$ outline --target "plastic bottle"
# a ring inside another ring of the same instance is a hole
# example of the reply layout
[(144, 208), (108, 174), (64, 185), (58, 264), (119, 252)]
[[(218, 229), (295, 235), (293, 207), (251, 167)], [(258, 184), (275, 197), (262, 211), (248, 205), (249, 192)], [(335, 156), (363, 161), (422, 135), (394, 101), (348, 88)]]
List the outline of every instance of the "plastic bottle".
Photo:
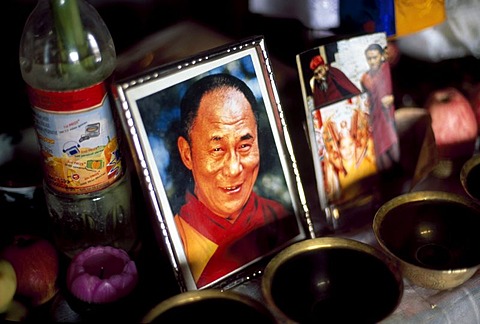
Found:
[(136, 235), (130, 177), (120, 155), (120, 144), (107, 90), (109, 78), (116, 66), (116, 54), (113, 41), (106, 25), (96, 9), (84, 0), (39, 0), (26, 22), (21, 39), (19, 55), (21, 73), (27, 87), (43, 161), (44, 189), (48, 209), (52, 223), (52, 232), (58, 248), (70, 257), (92, 245), (110, 245), (130, 251), (136, 242)]

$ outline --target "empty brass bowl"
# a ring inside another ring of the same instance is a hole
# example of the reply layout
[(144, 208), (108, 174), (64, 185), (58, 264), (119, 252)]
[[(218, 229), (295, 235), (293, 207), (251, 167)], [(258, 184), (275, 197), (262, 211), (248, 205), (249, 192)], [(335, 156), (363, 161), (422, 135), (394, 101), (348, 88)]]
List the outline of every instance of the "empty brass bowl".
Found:
[(161, 302), (149, 311), (142, 319), (141, 323), (249, 323), (276, 323), (275, 317), (266, 306), (249, 296), (231, 291), (224, 291), (213, 289), (205, 289), (185, 292), (175, 295)]
[(263, 296), (273, 312), (288, 322), (309, 323), (373, 323), (378, 322), (386, 317), (395, 310), (403, 294), (403, 283), (401, 274), (395, 261), (378, 249), (366, 244), (351, 239), (335, 237), (322, 237), (298, 242), (288, 247), (275, 256), (267, 265), (261, 283)]
[(381, 206), (374, 217), (373, 230), (377, 240), (383, 249), (399, 260), (403, 275), (414, 284), (426, 288), (442, 290), (452, 288), (460, 285), (470, 278), (479, 268), (480, 260), (480, 206), (464, 196), (451, 193), (436, 191), (420, 191), (404, 194), (396, 197)]

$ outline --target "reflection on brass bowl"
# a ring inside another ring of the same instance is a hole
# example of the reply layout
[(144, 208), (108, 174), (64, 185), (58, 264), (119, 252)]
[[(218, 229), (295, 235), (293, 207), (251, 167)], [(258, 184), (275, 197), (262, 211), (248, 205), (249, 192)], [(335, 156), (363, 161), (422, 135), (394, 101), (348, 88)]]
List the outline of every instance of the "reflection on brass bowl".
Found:
[(414, 284), (426, 288), (442, 290), (452, 288), (460, 285), (470, 278), (479, 268), (480, 260), (480, 206), (464, 196), (440, 191), (420, 191), (404, 194), (396, 197), (382, 205), (376, 213), (373, 224), (374, 233), (379, 244), (389, 253), (399, 260), (403, 275)]
[(304, 323), (327, 323), (331, 322), (344, 323), (373, 323), (378, 322), (393, 312), (398, 305), (403, 294), (403, 283), (400, 271), (395, 260), (389, 257), (382, 251), (364, 243), (350, 239), (335, 237), (322, 237), (298, 242), (288, 247), (275, 256), (267, 265), (262, 280), (262, 291), (267, 303), (275, 313), (289, 321)]
[(475, 201), (480, 202), (480, 155), (473, 155), (470, 159), (466, 161), (462, 167), (460, 174), (460, 179), (462, 186), (464, 190), (470, 198), (474, 199)]
[(158, 304), (145, 315), (141, 322), (146, 323), (248, 323), (265, 323), (267, 324), (276, 322), (275, 318), (268, 308), (256, 300), (246, 295), (229, 291), (224, 291), (213, 289), (204, 289), (206, 290), (187, 291), (171, 297)]

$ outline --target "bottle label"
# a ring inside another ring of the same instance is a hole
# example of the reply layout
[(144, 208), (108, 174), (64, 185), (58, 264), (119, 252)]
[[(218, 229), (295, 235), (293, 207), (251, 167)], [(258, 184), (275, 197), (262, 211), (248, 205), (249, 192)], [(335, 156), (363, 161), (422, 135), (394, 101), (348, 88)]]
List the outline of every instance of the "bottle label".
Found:
[(45, 91), (29, 87), (29, 95), (33, 110), (34, 122), (42, 155), (45, 181), (54, 189), (61, 192), (72, 194), (81, 194), (93, 192), (104, 188), (116, 181), (123, 173), (120, 154), (115, 125), (105, 84), (101, 82), (93, 86), (73, 91)]

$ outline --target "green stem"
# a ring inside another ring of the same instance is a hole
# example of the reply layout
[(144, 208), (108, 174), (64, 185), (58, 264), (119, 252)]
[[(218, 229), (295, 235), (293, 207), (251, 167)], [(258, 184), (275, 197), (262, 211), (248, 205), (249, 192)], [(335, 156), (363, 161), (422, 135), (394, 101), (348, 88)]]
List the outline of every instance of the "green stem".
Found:
[(77, 0), (50, 0), (55, 26), (59, 40), (59, 48), (62, 59), (62, 72), (67, 74), (79, 72), (77, 68), (81, 68), (78, 63), (85, 65), (83, 67), (88, 69), (92, 67), (92, 61), (88, 59), (89, 55), (88, 41), (81, 18)]

